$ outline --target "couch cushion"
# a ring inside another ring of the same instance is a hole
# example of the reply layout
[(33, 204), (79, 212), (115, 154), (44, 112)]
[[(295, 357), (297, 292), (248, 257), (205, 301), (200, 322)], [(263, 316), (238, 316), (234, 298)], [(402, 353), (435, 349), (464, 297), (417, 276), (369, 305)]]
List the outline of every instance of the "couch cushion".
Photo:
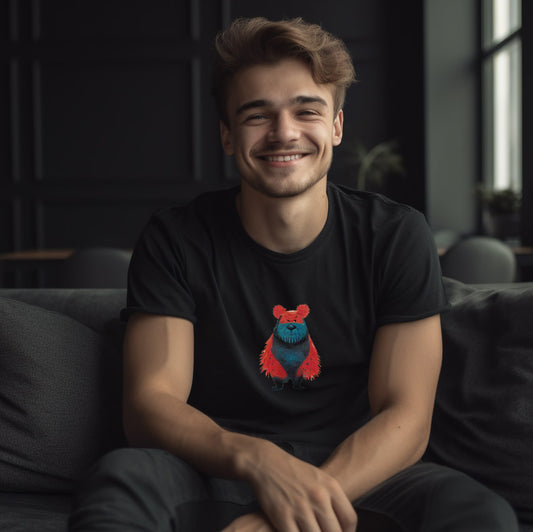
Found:
[[(107, 410), (116, 410), (116, 405), (107, 404), (110, 399), (102, 384), (110, 365), (105, 361), (118, 356), (102, 335), (83, 324), (67, 316), (19, 301), (0, 298), (0, 491), (29, 491), (52, 492), (69, 491), (81, 472), (103, 452), (108, 414)], [(113, 383), (120, 390), (120, 379)]]
[(0, 530), (12, 532), (68, 532), (68, 519), (71, 507), (71, 499), (69, 495), (0, 493)]
[(473, 288), (445, 278), (445, 287), (453, 310), (442, 316), (444, 353), (443, 366), (437, 396), (432, 433), (427, 458), (463, 471), (487, 485), (507, 499), (514, 507), (521, 521), (533, 525), (533, 287), (489, 289)]
[(123, 322), (122, 327), (118, 326), (119, 319), (121, 309), (126, 306), (126, 290), (120, 289), (66, 289), (48, 288), (30, 289), (18, 288), (4, 289), (0, 288), (0, 297), (17, 300), (66, 315), (100, 333), (108, 333), (112, 322), (115, 332), (123, 333)]

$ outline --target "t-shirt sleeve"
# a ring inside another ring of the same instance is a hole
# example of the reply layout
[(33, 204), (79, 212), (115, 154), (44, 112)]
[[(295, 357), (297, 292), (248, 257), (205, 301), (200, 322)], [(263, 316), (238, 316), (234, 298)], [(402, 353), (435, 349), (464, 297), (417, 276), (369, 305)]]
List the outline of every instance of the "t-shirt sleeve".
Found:
[(127, 307), (122, 310), (121, 317), (125, 320), (132, 314), (136, 312), (179, 317), (195, 322), (195, 303), (187, 279), (187, 269), (186, 258), (180, 244), (179, 225), (176, 220), (169, 220), (168, 216), (154, 215), (142, 232), (133, 253), (128, 274)]
[(439, 258), (433, 236), (424, 216), (414, 209), (408, 209), (401, 217), (388, 224), (380, 233), (379, 240), (380, 251), (377, 255), (377, 265), (376, 292), (378, 296), (376, 317), (378, 325), (397, 322), (415, 321), (447, 310), (448, 305), (444, 290)]

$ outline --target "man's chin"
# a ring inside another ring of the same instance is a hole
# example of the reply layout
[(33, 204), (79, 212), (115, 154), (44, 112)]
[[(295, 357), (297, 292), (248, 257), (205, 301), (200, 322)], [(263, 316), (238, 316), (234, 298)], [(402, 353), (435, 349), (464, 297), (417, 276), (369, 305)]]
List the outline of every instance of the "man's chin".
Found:
[(270, 181), (260, 181), (244, 179), (243, 181), (257, 192), (258, 192), (265, 196), (272, 198), (289, 198), (296, 197), (306, 192), (327, 177), (325, 175), (318, 179), (303, 183), (299, 182), (293, 182), (288, 178), (278, 179)]

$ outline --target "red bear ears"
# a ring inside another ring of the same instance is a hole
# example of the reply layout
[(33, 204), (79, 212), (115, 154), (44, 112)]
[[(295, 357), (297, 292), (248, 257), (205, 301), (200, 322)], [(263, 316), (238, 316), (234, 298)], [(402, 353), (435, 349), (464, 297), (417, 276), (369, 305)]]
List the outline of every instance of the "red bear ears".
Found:
[(298, 306), (296, 310), (288, 311), (281, 305), (276, 305), (273, 310), (273, 315), (279, 320), (285, 313), (295, 315), (299, 318), (303, 319), (308, 316), (310, 310), (308, 305), (304, 304)]

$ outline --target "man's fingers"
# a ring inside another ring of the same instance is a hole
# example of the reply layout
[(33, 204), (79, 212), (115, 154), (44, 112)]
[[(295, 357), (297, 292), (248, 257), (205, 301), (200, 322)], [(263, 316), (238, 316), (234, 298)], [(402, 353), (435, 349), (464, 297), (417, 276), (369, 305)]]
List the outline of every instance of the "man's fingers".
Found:
[(344, 532), (344, 530), (341, 526), (339, 520), (331, 508), (329, 512), (318, 512), (315, 514), (315, 518), (318, 525), (318, 530), (321, 532)]
[(317, 519), (321, 532), (355, 532), (357, 524), (357, 515), (351, 503), (337, 481), (333, 477), (322, 479), (322, 486), (318, 486), (309, 493), (315, 506)]
[[(319, 532), (355, 532), (357, 523), (357, 516), (351, 504), (347, 507), (338, 510), (339, 504), (332, 500), (327, 508), (316, 508), (313, 521), (317, 522)], [(316, 529), (312, 528), (313, 532)], [(306, 529), (300, 528), (303, 530), (308, 530)]]
[(333, 507), (337, 520), (341, 527), (342, 532), (355, 532), (358, 520), (356, 512), (349, 500), (345, 497), (343, 498), (337, 497), (332, 500)]
[(356, 528), (356, 513), (337, 480), (320, 469), (288, 454), (273, 445), (264, 447), (257, 469), (253, 469), (249, 480), (256, 493), (259, 504), (277, 532), (354, 532)]
[(357, 523), (357, 515), (352, 505), (336, 481), (332, 479), (332, 485), (328, 482), (323, 482), (327, 486), (319, 485), (311, 488), (308, 493), (309, 497), (308, 501), (308, 505), (303, 506), (300, 510), (293, 508), (300, 532), (355, 532)]

